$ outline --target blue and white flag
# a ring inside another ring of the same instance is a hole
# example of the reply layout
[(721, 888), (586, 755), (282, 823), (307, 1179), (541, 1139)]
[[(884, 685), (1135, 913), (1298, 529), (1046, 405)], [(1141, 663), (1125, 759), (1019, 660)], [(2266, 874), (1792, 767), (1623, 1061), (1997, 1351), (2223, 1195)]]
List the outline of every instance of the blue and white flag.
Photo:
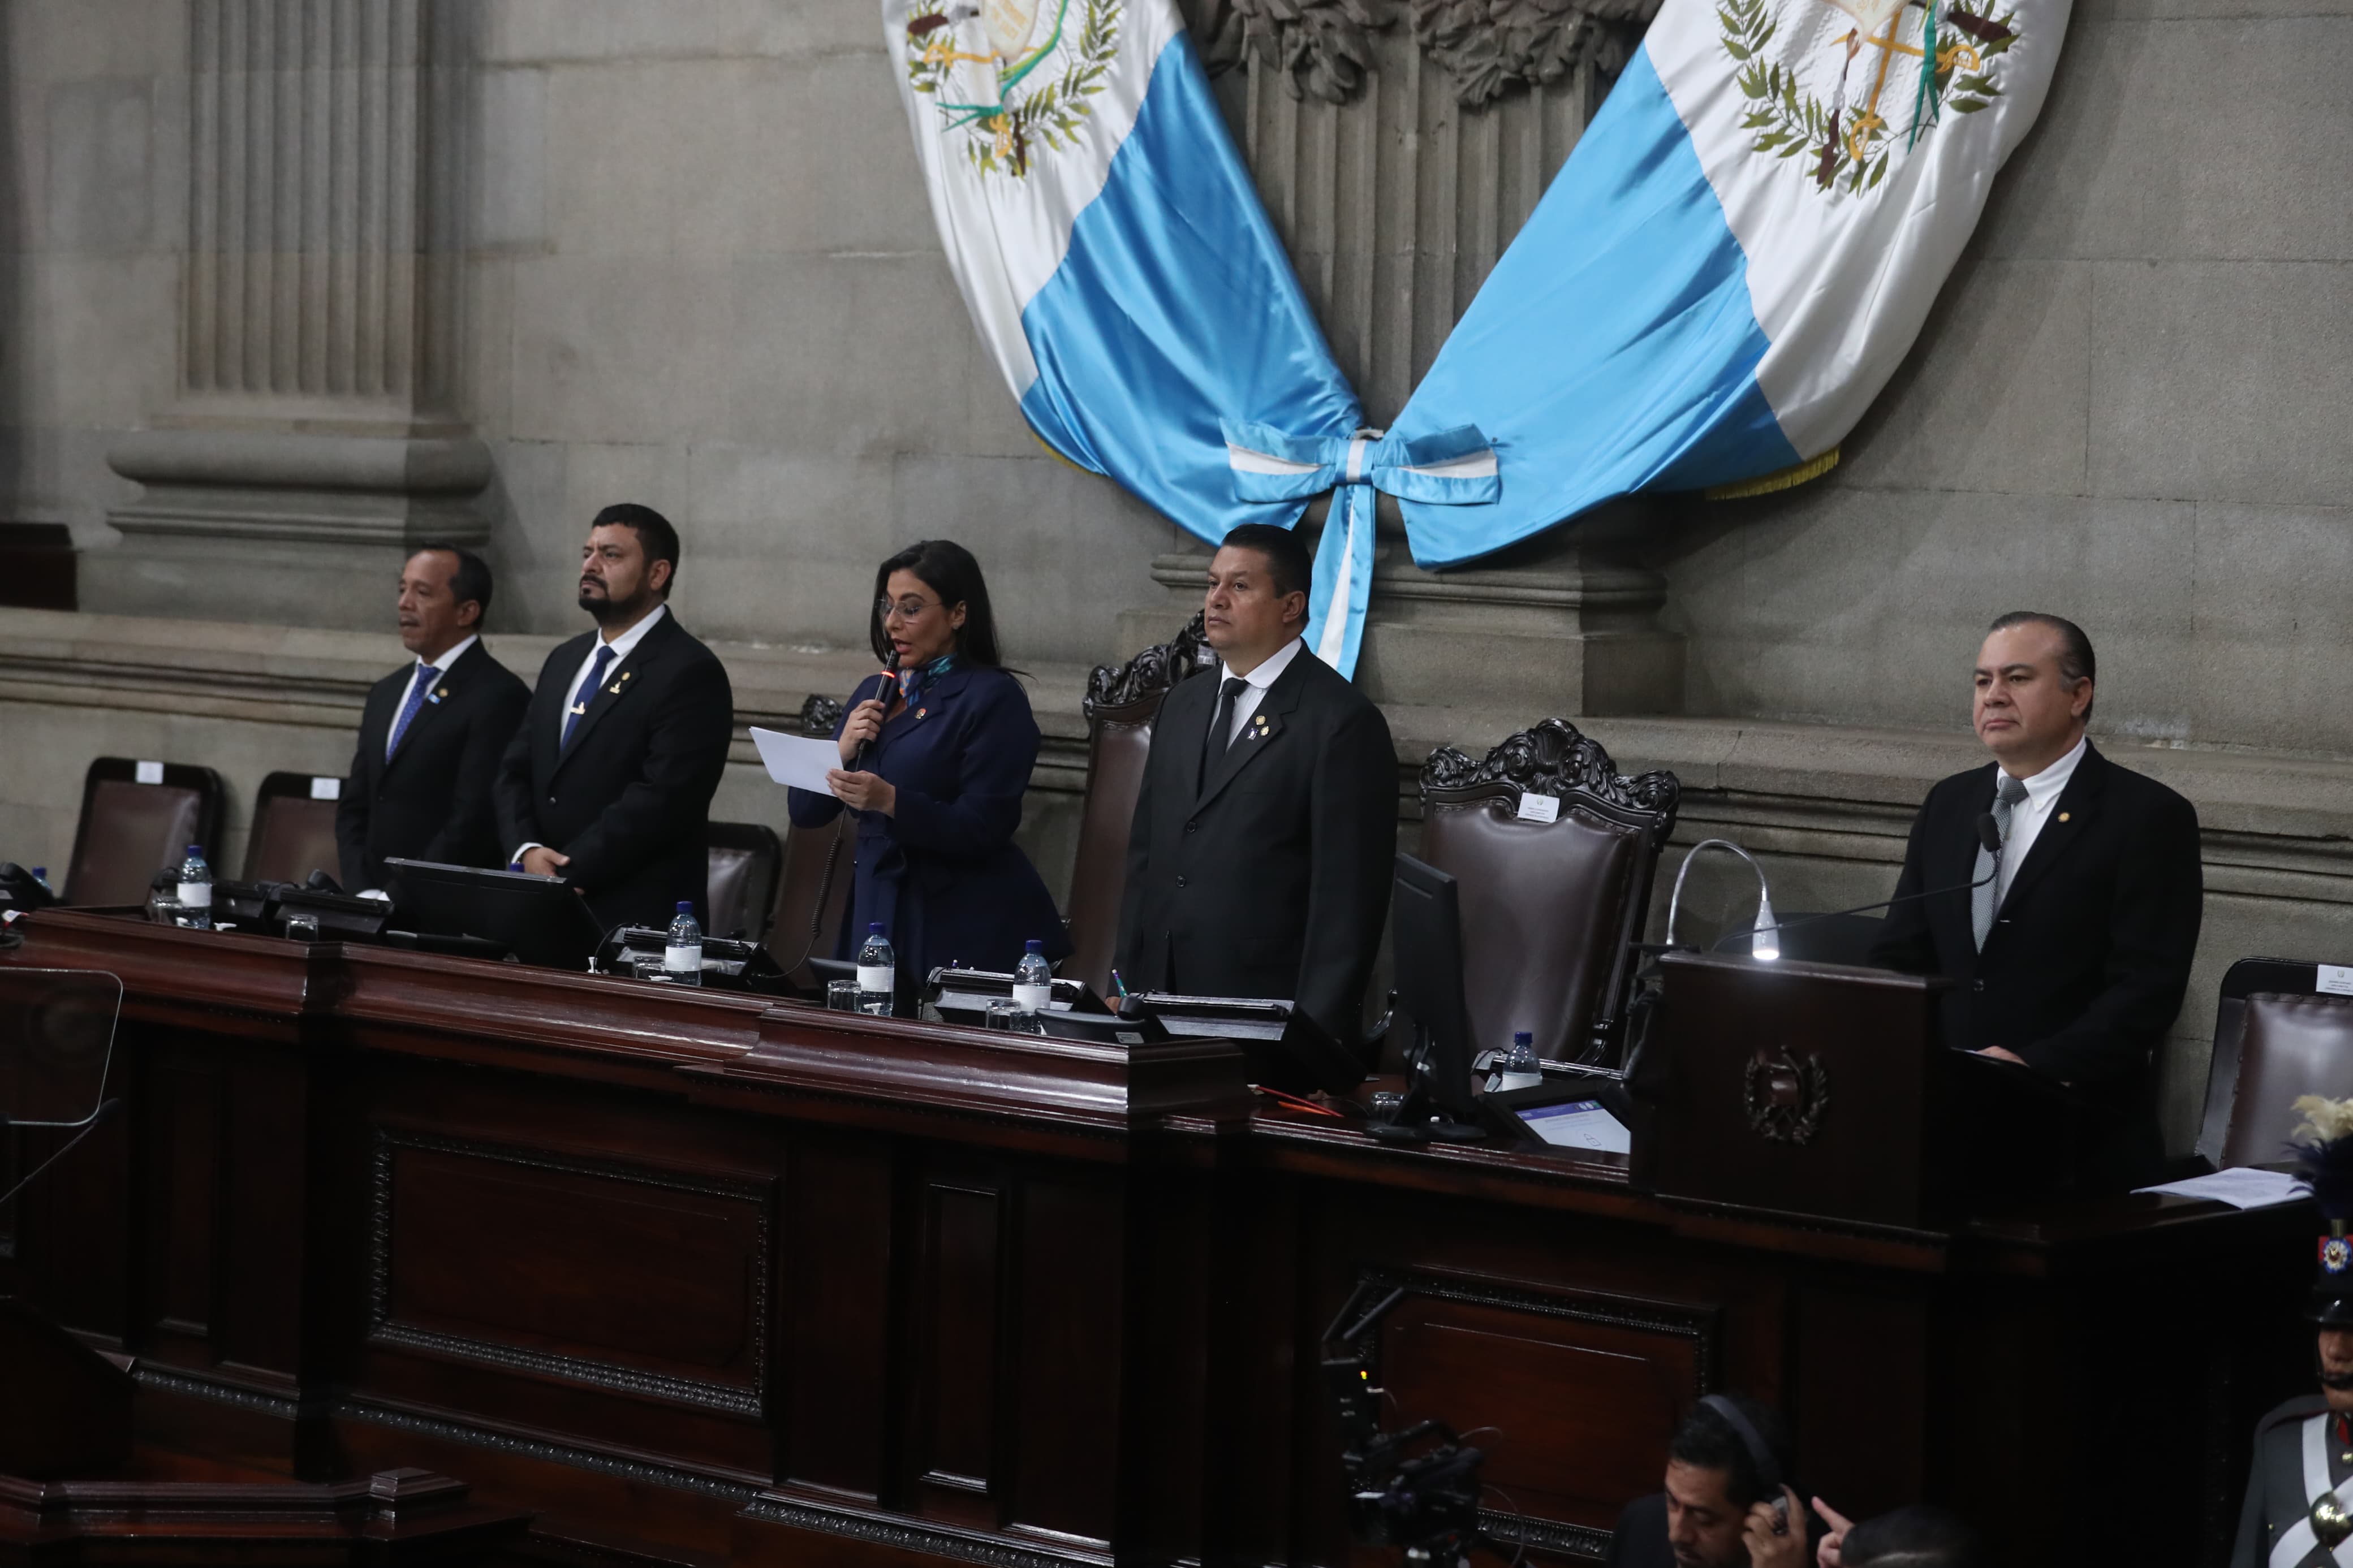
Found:
[(1271, 427), (1300, 442), (1346, 441), (1361, 424), (1356, 396), (1337, 367), (1219, 114), (1209, 86), (1171, 0), (883, 0), (884, 22), (943, 245), (976, 327), (1038, 437), (1073, 464), (1113, 478), (1194, 534), (1213, 543), (1241, 522), (1297, 523), (1310, 492), (1238, 489), (1220, 421), (1238, 420)]
[(1493, 502), (1464, 506), (1401, 500), (1417, 562), (1436, 568), (1489, 553), (1624, 493), (1731, 484), (1830, 456), (1898, 366), (1976, 223), (1995, 174), (2040, 112), (2069, 18), (2070, 0), (1669, 0), (1564, 167), (1446, 342), (1394, 427), (1408, 438), (1473, 423), (1492, 438), (1511, 481)]

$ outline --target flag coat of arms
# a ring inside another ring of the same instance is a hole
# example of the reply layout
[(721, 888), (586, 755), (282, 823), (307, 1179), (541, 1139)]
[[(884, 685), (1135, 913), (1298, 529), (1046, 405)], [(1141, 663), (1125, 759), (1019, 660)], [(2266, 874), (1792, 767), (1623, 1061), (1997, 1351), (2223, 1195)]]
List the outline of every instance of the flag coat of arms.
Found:
[(1295, 523), (1306, 500), (1238, 496), (1220, 419), (1266, 422), (1303, 438), (1346, 438), (1359, 426), (1357, 398), (1338, 368), (1222, 122), (1204, 73), (1171, 0), (883, 0), (883, 17), (937, 228), (975, 324), (1034, 433), (1070, 463), (1113, 477), (1197, 535), (1214, 542), (1240, 522)]
[(1716, 486), (1772, 474), (1832, 453), (1902, 361), (1978, 219), (1995, 175), (2041, 110), (2069, 18), (2070, 0), (1669, 0), (1554, 183), (1451, 335), (1394, 427), (1408, 439), (1474, 424), (1490, 438), (1509, 481), (1492, 502), (1436, 506), (1401, 499), (1417, 562), (1431, 567), (1460, 563), (1521, 540), (1621, 494)]

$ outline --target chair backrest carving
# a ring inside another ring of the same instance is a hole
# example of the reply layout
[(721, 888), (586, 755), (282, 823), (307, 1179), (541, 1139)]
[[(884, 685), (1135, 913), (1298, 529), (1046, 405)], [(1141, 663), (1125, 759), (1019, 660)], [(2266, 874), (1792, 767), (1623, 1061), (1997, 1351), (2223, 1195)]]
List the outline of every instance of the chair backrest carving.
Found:
[[(1465, 996), (1479, 1045), (1506, 1047), (1516, 1030), (1528, 1029), (1542, 1058), (1600, 1063), (1615, 1061), (1623, 1009), (1630, 986), (1658, 856), (1673, 826), (1680, 798), (1680, 782), (1669, 772), (1621, 776), (1604, 748), (1564, 720), (1550, 718), (1508, 737), (1479, 761), (1451, 746), (1433, 752), (1421, 772), (1421, 858), (1457, 879), (1462, 924)], [(1521, 805), (1532, 794), (1558, 803), (1554, 821), (1537, 821)]]
[[(844, 811), (828, 826), (813, 829), (794, 828), (785, 836), (773, 909), (765, 945), (796, 984), (814, 988), (818, 976), (806, 962), (810, 958), (832, 959), (849, 901), (854, 879), (850, 841), (854, 834), (854, 817)], [(846, 705), (839, 699), (813, 693), (807, 697), (798, 714), (797, 730), (802, 735), (816, 737), (831, 736), (841, 721)]]
[(1060, 971), (1106, 993), (1117, 941), (1129, 837), (1155, 720), (1164, 699), (1176, 683), (1217, 662), (1205, 642), (1202, 616), (1198, 612), (1168, 643), (1148, 646), (1121, 666), (1099, 666), (1091, 672), (1082, 708), (1090, 727), (1088, 775), (1067, 910), (1074, 951)]

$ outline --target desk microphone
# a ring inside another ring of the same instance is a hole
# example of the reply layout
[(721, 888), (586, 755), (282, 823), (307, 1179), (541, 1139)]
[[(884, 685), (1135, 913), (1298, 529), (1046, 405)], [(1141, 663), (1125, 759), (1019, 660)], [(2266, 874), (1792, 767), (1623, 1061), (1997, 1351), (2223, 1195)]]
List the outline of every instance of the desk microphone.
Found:
[[(896, 683), (902, 658), (894, 646), (888, 655), (881, 672), (888, 683), (878, 695), (881, 695), (887, 715), (890, 699), (887, 694)], [(861, 742), (855, 752), (849, 772), (862, 771), (872, 738)], [(1984, 820), (1990, 823), (1989, 816)]]
[[(1978, 842), (1994, 860), (1994, 866), (1985, 876), (1968, 883), (1926, 890), (1851, 909), (1810, 915), (1795, 921), (1770, 925), (1762, 929), (1779, 932), (1820, 921), (1890, 908), (1895, 904), (1940, 896), (1957, 891), (1972, 891), (1998, 877), (2002, 842), (2000, 831), (1990, 812), (1980, 814), (1974, 824)], [(1732, 932), (1725, 940), (1743, 933)]]

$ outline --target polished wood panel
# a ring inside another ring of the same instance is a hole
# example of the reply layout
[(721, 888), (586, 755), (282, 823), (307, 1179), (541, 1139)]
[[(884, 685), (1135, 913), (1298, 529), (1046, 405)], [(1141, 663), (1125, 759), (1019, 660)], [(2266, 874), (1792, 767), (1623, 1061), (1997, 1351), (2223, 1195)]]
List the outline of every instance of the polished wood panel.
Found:
[(406, 1465), (468, 1478), (486, 1500), (539, 1515), (524, 1555), (565, 1562), (984, 1562), (1004, 1568), (1188, 1563), (1235, 1568), (1382, 1561), (1350, 1541), (1333, 1421), (1319, 1378), (1320, 1332), (1364, 1279), (1406, 1287), (1369, 1347), (1401, 1417), (1441, 1418), (1487, 1451), (1491, 1531), (1539, 1563), (1597, 1558), (1625, 1500), (1656, 1485), (1668, 1430), (1703, 1391), (1735, 1388), (1782, 1402), (1801, 1436), (1806, 1482), (1857, 1513), (1925, 1497), (1976, 1512), (2016, 1564), (2073, 1563), (2100, 1548), (2083, 1495), (2158, 1495), (2183, 1516), (2143, 1554), (2188, 1568), (2226, 1532), (2253, 1416), (2307, 1377), (2294, 1314), (2309, 1254), (2307, 1216), (2146, 1198), (2044, 1205), (1927, 1226), (1790, 1218), (1730, 1201), (1675, 1202), (1636, 1188), (1623, 1161), (1480, 1145), (1393, 1149), (1345, 1121), (1251, 1108), (1238, 1053), (1213, 1041), (1138, 1050), (847, 1016), (746, 996), (332, 944), (308, 946), (56, 910), (35, 915), (16, 962), (112, 970), (127, 985), (115, 1079), (128, 1110), (23, 1201), (16, 1270), (27, 1295), (86, 1341), (128, 1353), (148, 1450), (328, 1483)]

